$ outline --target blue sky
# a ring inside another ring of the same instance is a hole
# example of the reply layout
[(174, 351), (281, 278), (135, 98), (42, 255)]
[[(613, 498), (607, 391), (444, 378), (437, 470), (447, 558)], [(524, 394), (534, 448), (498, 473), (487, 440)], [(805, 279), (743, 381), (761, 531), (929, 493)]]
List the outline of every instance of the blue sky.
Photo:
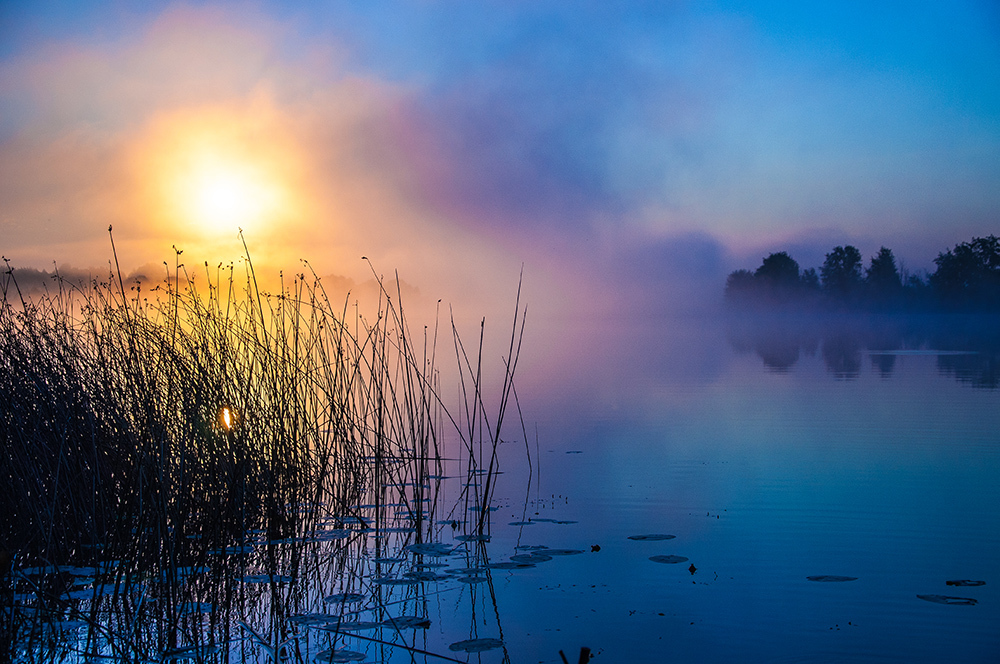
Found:
[[(0, 187), (0, 222), (8, 231), (4, 252), (27, 262), (97, 260), (108, 216), (119, 215), (140, 263), (162, 249), (172, 227), (161, 219), (148, 234), (135, 219), (145, 207), (104, 202), (95, 190), (111, 190), (119, 203), (131, 197), (127, 154), (163, 116), (205, 108), (263, 108), (302, 154), (299, 226), (270, 225), (290, 253), (274, 252), (274, 261), (330, 244), (331, 255), (369, 253), (414, 272), (427, 262), (411, 255), (468, 257), (426, 276), (443, 283), (485, 264), (504, 270), (522, 262), (553, 279), (613, 290), (633, 281), (658, 287), (684, 273), (715, 283), (733, 267), (754, 267), (767, 252), (789, 248), (804, 267), (817, 264), (835, 244), (854, 243), (868, 256), (885, 243), (913, 269), (931, 268), (933, 256), (957, 242), (998, 231), (1000, 202), (1000, 10), (994, 2), (626, 2), (423, 2), (242, 3), (37, 3), (0, 9), (0, 165), (10, 184)], [(332, 217), (357, 220), (349, 231), (319, 211), (335, 209)], [(53, 175), (45, 160), (80, 166)], [(179, 225), (174, 235), (196, 244)]]

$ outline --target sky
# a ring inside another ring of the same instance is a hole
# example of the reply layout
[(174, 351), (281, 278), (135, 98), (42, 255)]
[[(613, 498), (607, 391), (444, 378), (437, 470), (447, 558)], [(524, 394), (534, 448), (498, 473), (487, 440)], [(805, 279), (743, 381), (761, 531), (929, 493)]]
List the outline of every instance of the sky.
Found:
[(942, 2), (554, 2), (415, 0), (411, 2), (0, 2), (0, 250), (15, 266), (98, 268), (110, 260), (109, 224), (120, 260), (129, 269), (157, 271), (181, 249), (190, 265), (232, 261), (242, 254), (239, 228), (257, 265), (298, 272), (304, 258), (317, 273), (361, 282), (372, 274), (397, 274), (427, 297), (475, 303), (512, 296), (522, 268), (528, 300), (545, 311), (646, 310), (720, 298), (726, 274), (735, 268), (755, 268), (769, 252), (787, 250), (805, 267), (817, 267), (834, 245), (855, 244), (867, 258), (888, 245), (911, 272), (933, 269), (933, 257), (959, 242), (1000, 231), (1000, 6), (989, 0)]

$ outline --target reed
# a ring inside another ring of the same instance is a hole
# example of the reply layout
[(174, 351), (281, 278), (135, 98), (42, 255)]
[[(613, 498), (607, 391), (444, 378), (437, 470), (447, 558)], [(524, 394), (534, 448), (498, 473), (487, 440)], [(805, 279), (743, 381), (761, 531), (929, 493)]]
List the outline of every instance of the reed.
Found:
[[(199, 661), (227, 661), (247, 643), (232, 637), (249, 606), (261, 603), (232, 578), (248, 567), (267, 570), (270, 616), (247, 630), (274, 650), (288, 650), (288, 607), (306, 600), (272, 579), (278, 574), (297, 579), (307, 538), (327, 520), (358, 518), (356, 506), (368, 497), (385, 503), (403, 496), (415, 521), (418, 542), (434, 528), (426, 519), (424, 488), (440, 470), (445, 438), (454, 438), (466, 453), (470, 471), (484, 476), (463, 498), (482, 508), (476, 529), (487, 530), (490, 491), (524, 320), (518, 301), (498, 409), (492, 414), (484, 402), (482, 354), (470, 361), (452, 319), (461, 416), (442, 401), (436, 323), (415, 341), (409, 331), (398, 282), (392, 293), (381, 280), (373, 315), (349, 314), (348, 300), (336, 306), (308, 266), (273, 293), (261, 292), (248, 253), (239, 276), (235, 265), (189, 273), (180, 262), (179, 250), (172, 270), (152, 293), (125, 281), (119, 268), (82, 289), (57, 278), (48, 294), (29, 297), (20, 292), (13, 269), (0, 278), (0, 484), (0, 548), (13, 567), (0, 580), (0, 659), (58, 660), (58, 624), (71, 616), (87, 625), (84, 651), (122, 661), (179, 658), (192, 646)], [(67, 566), (90, 566), (93, 597), (84, 610), (67, 599), (77, 577)], [(217, 552), (253, 547), (255, 558), (233, 555), (229, 568), (218, 564)], [(192, 604), (212, 605), (208, 617), (192, 614)], [(26, 568), (61, 566), (31, 575)]]

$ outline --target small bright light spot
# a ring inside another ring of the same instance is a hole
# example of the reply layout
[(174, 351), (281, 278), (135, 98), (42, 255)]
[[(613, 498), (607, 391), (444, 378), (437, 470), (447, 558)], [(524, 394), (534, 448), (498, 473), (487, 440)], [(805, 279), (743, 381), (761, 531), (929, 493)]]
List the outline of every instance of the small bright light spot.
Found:
[(232, 430), (235, 420), (234, 414), (228, 406), (224, 406), (220, 411), (219, 416), (219, 422), (222, 428), (226, 430)]

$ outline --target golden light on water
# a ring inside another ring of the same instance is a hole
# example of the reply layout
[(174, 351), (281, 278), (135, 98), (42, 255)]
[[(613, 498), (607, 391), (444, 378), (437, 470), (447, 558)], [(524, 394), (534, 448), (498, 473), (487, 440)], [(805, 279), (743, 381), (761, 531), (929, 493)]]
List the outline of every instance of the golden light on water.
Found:
[(301, 218), (307, 203), (301, 184), (301, 163), (293, 143), (282, 131), (280, 121), (265, 110), (252, 108), (243, 110), (221, 109), (176, 112), (160, 118), (151, 125), (135, 150), (138, 178), (146, 212), (160, 229), (173, 238), (180, 234), (188, 238), (211, 241), (219, 237), (234, 237), (240, 228), (252, 236), (261, 237)]

